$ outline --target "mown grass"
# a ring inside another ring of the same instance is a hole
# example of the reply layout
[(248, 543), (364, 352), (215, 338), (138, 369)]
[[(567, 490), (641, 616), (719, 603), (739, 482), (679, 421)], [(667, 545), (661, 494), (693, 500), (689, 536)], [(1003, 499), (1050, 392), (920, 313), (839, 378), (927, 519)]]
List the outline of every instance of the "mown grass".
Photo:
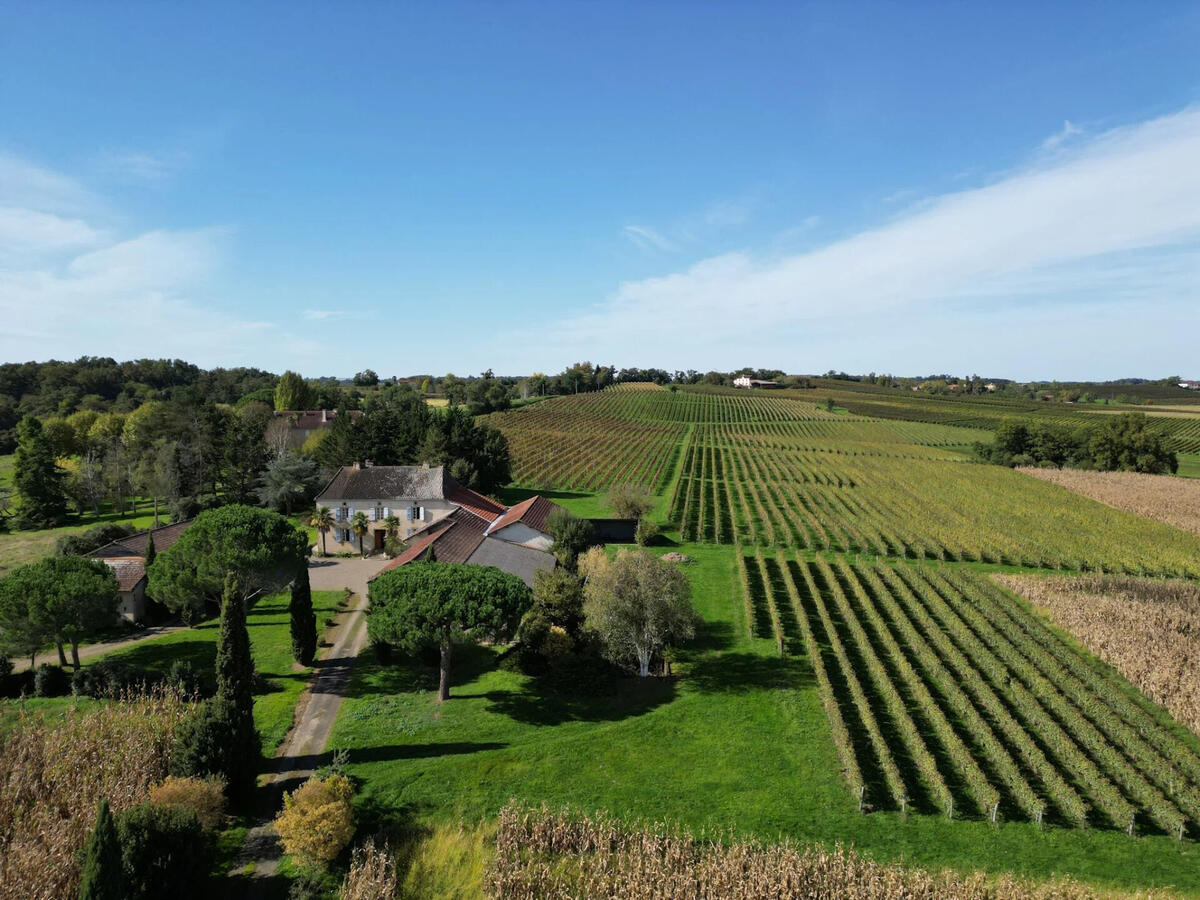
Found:
[(679, 679), (626, 680), (600, 696), (561, 695), (543, 690), (529, 678), (497, 667), (498, 652), (490, 648), (464, 649), (457, 657), (451, 702), (439, 707), (433, 700), (435, 672), (408, 664), (382, 666), (368, 654), (357, 669), (329, 746), (349, 750), (350, 772), (361, 780), (360, 811), (369, 825), (411, 821), (428, 827), (487, 821), (510, 799), (610, 812), (625, 819), (674, 821), (696, 832), (734, 832), (766, 839), (851, 844), (871, 857), (960, 870), (1010, 871), (1033, 877), (1067, 875), (1114, 887), (1173, 886), (1198, 896), (1196, 846), (1163, 837), (1129, 837), (1117, 832), (1038, 827), (1017, 821), (1000, 824), (888, 813), (858, 814), (840, 775), (838, 761), (807, 659), (778, 659), (772, 640), (750, 639), (731, 548), (688, 544), (678, 548), (695, 559), (687, 568), (705, 626), (678, 663)]
[[(255, 722), (262, 737), (264, 755), (270, 757), (286, 735), (292, 723), (294, 708), (312, 670), (295, 663), (292, 657), (288, 608), (289, 596), (286, 592), (261, 599), (248, 613), (247, 621), (255, 667), (262, 679), (259, 692), (255, 698)], [(84, 667), (102, 661), (115, 661), (165, 674), (177, 660), (187, 660), (210, 684), (215, 663), (218, 622), (211, 620), (193, 627), (142, 642), (134, 646), (104, 654), (88, 661)], [(23, 709), (27, 715), (61, 717), (72, 704), (96, 702), (72, 697), (0, 701), (0, 735), (12, 726)], [(343, 595), (336, 591), (313, 591), (313, 603), (320, 629), (325, 618), (334, 614)]]
[(503, 504), (511, 506), (536, 495), (544, 497), (565, 508), (580, 518), (610, 518), (615, 516), (609, 503), (605, 492), (594, 492), (547, 490), (509, 486), (500, 489), (497, 493), (497, 498)]
[(1178, 470), (1176, 474), (1183, 477), (1200, 478), (1200, 454), (1185, 454), (1181, 453), (1177, 454), (1178, 464)]

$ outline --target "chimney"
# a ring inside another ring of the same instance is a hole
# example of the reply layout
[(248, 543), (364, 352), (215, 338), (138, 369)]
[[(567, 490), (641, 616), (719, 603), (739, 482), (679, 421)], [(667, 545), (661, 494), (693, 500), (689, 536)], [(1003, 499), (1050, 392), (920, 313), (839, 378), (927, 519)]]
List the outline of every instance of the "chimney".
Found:
[(322, 423), (326, 423), (328, 420), (327, 410), (323, 409), (321, 411), (321, 419)]

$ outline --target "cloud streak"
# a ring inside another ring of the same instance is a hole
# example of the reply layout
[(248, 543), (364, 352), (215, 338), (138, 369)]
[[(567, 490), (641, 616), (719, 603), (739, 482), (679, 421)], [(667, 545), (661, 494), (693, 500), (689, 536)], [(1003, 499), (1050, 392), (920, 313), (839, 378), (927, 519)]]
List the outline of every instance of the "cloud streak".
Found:
[[(1119, 299), (1128, 304), (1158, 302), (1167, 281), (1174, 296), (1196, 296), (1195, 271), (1181, 260), (1180, 253), (1195, 254), (1200, 236), (1200, 108), (1194, 106), (1172, 115), (1113, 130), (1073, 145), (981, 187), (930, 198), (900, 217), (811, 251), (775, 258), (733, 252), (703, 260), (683, 271), (621, 285), (611, 298), (584, 314), (562, 320), (552, 329), (553, 339), (571, 346), (587, 341), (593, 355), (662, 359), (662, 336), (669, 333), (683, 352), (663, 364), (695, 364), (700, 353), (728, 364), (735, 361), (726, 348), (740, 341), (744, 347), (785, 352), (817, 324), (837, 322), (849, 327), (862, 316), (903, 314), (928, 320), (974, 296), (1053, 305), (1096, 284), (1095, 303), (1113, 299), (1101, 271), (1111, 268), (1114, 255), (1158, 248), (1126, 273)], [(1069, 125), (1062, 137), (1078, 131)]]

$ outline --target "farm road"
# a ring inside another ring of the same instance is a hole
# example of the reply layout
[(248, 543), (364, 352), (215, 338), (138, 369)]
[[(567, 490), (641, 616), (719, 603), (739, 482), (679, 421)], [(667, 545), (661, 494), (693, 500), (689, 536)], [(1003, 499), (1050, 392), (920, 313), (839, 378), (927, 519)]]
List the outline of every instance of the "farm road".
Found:
[(246, 883), (246, 897), (253, 898), (271, 895), (270, 884), (283, 851), (270, 821), (281, 805), (284, 792), (294, 789), (325, 762), (325, 748), (352, 673), (354, 662), (366, 643), (366, 623), (363, 613), (367, 603), (367, 583), (387, 562), (380, 559), (318, 559), (310, 561), (310, 583), (313, 590), (352, 590), (356, 597), (354, 604), (322, 637), (332, 645), (316, 663), (313, 679), (298, 704), (293, 727), (273, 761), (271, 772), (260, 789), (263, 793), (263, 822), (248, 831), (242, 853), (231, 875), (239, 875), (252, 864), (254, 869)]
[[(81, 663), (111, 652), (133, 646), (151, 638), (163, 636), (188, 627), (183, 625), (152, 626), (134, 635), (80, 646), (79, 655)], [(57, 649), (37, 655), (36, 665), (47, 663), (55, 665), (59, 664)], [(22, 672), (29, 667), (29, 659), (12, 659), (14, 672)], [(70, 657), (70, 647), (65, 647), (69, 663)]]

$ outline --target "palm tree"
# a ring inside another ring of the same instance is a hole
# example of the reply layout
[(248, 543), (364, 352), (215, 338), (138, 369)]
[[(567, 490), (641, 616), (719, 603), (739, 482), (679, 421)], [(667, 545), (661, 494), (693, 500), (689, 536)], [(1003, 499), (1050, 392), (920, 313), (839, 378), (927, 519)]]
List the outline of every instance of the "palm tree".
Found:
[(365, 556), (365, 552), (363, 544), (363, 539), (369, 528), (369, 521), (365, 512), (359, 511), (354, 516), (351, 522), (352, 530), (358, 537), (360, 549), (360, 555)]
[(400, 521), (398, 517), (394, 515), (390, 515), (385, 518), (383, 522), (387, 536), (393, 538), (397, 537), (400, 526)]
[(310, 518), (308, 523), (310, 527), (314, 527), (319, 533), (321, 541), (321, 555), (326, 556), (326, 533), (335, 526), (335, 520), (332, 510), (326, 506), (319, 506), (313, 513)]

